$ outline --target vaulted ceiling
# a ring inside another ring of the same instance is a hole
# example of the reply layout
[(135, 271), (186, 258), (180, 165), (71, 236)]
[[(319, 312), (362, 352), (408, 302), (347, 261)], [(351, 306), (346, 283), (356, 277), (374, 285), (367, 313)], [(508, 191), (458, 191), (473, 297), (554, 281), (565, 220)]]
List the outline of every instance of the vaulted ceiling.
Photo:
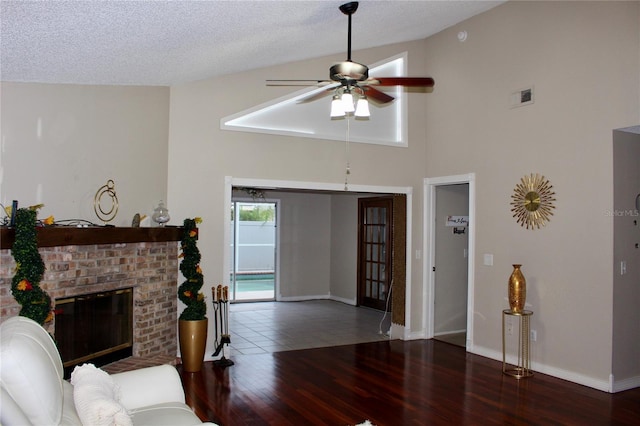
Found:
[[(167, 86), (269, 66), (346, 52), (347, 18), (337, 8), (345, 1), (165, 1), (28, 1), (2, 0), (0, 4), (0, 78), (5, 81), (59, 83)], [(353, 18), (353, 50), (425, 38), (504, 2), (443, 0), (385, 1), (363, 0)]]

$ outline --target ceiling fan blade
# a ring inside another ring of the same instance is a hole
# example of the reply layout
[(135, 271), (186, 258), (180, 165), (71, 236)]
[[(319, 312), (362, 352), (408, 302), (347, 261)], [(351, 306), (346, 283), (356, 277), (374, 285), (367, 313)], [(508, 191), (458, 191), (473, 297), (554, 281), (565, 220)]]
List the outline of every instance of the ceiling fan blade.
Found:
[(368, 87), (363, 88), (367, 97), (375, 102), (382, 104), (391, 102), (395, 98), (381, 91), (369, 86)]
[(433, 78), (427, 77), (372, 77), (366, 81), (366, 84), (372, 85), (387, 86), (396, 86), (419, 87), (434, 87), (434, 82)]
[(334, 86), (322, 91), (313, 93), (308, 96), (304, 97), (301, 98), (297, 100), (297, 103), (305, 103), (312, 102), (316, 100), (321, 99), (327, 96), (333, 92), (334, 90)]
[(280, 80), (276, 79), (277, 80), (266, 80), (266, 85), (269, 86), (314, 86), (321, 87), (334, 82), (327, 80), (313, 80), (309, 79), (303, 80), (304, 79), (296, 80), (283, 80), (285, 79)]

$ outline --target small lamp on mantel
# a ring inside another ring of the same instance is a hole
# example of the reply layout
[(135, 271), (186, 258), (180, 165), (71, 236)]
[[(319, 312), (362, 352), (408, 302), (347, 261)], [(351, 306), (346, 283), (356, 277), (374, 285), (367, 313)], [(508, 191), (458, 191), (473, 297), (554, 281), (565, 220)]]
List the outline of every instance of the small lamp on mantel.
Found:
[(152, 220), (157, 223), (160, 227), (164, 227), (165, 225), (170, 219), (169, 211), (165, 206), (162, 200), (159, 203), (158, 207), (155, 208), (152, 216)]

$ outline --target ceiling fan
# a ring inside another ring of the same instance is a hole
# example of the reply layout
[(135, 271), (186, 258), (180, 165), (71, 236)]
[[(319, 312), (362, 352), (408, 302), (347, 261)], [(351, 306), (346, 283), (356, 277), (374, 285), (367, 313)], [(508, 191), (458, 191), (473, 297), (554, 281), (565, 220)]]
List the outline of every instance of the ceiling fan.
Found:
[(309, 86), (316, 85), (320, 87), (329, 85), (327, 90), (311, 94), (300, 102), (309, 102), (323, 97), (332, 92), (334, 93), (331, 114), (332, 118), (343, 117), (349, 113), (355, 113), (356, 117), (369, 117), (367, 98), (371, 98), (374, 102), (381, 104), (392, 102), (395, 98), (371, 86), (390, 86), (423, 87), (429, 88), (434, 86), (434, 80), (429, 77), (369, 77), (369, 69), (366, 65), (351, 61), (351, 38), (352, 16), (358, 8), (359, 3), (355, 1), (343, 4), (339, 8), (342, 13), (348, 16), (348, 33), (347, 60), (333, 65), (329, 70), (330, 80), (267, 80), (267, 86), (279, 86), (302, 85)]

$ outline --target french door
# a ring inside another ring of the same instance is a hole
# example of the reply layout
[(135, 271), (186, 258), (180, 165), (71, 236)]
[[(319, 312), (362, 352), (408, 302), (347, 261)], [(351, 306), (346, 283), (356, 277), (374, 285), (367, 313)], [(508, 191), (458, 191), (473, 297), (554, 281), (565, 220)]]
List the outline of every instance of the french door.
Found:
[(359, 199), (358, 220), (358, 301), (358, 305), (383, 310), (390, 308), (387, 304), (391, 283), (392, 271), (392, 230), (393, 196), (387, 197), (363, 198)]

